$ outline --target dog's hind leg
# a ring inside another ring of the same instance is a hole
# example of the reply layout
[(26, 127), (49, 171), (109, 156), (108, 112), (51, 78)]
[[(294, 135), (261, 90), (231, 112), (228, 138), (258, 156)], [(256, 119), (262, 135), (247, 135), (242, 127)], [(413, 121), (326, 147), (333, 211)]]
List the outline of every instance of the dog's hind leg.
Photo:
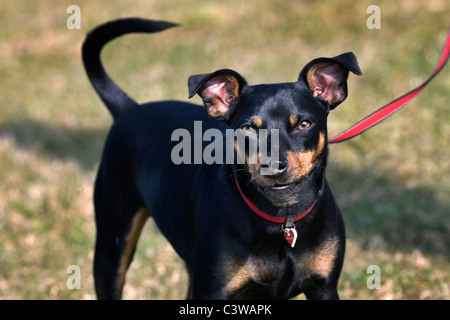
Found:
[(95, 197), (95, 204), (97, 228), (97, 233), (94, 262), (94, 274), (96, 294), (99, 299), (120, 299), (125, 281), (125, 275), (132, 260), (140, 234), (145, 222), (150, 215), (148, 211), (145, 207), (139, 206), (139, 202), (133, 198), (130, 188), (126, 192), (118, 193), (113, 190), (114, 186), (126, 187), (127, 184), (110, 184), (103, 183), (100, 171), (96, 184)]
[(140, 235), (143, 227), (146, 221), (150, 215), (146, 208), (140, 208), (135, 214), (133, 218), (131, 227), (125, 239), (124, 247), (122, 251), (118, 270), (116, 277), (116, 287), (122, 292), (123, 287), (125, 282), (125, 276), (128, 269), (131, 263), (137, 244)]

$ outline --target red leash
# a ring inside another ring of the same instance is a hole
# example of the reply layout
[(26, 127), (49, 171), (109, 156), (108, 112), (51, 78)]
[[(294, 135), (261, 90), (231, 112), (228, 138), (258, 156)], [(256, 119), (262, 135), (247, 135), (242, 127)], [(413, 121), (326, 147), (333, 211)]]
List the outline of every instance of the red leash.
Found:
[(443, 68), (448, 60), (450, 53), (450, 31), (447, 36), (446, 42), (438, 64), (431, 76), (423, 84), (386, 105), (376, 111), (345, 131), (329, 140), (328, 143), (336, 143), (348, 140), (366, 131), (379, 123), (398, 111), (403, 107), (425, 88), (428, 84)]

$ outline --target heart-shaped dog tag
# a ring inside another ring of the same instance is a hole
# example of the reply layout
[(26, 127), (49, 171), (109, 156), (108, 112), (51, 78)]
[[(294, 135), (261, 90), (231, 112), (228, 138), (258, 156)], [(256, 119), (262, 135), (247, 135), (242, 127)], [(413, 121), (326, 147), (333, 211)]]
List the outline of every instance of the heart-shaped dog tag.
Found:
[(283, 229), (284, 236), (286, 240), (290, 245), (292, 247), (294, 247), (297, 239), (297, 232), (295, 228), (287, 228)]

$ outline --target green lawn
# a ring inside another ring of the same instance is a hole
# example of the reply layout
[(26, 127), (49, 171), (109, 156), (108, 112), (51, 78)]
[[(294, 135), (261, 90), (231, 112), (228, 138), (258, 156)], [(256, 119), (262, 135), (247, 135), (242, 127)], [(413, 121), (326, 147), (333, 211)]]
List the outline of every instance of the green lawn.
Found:
[[(223, 68), (235, 69), (251, 83), (295, 81), (300, 70), (309, 61), (320, 56), (332, 56), (352, 50), (358, 58), (364, 77), (349, 76), (349, 98), (329, 116), (329, 135), (336, 134), (376, 109), (418, 85), (430, 75), (436, 64), (449, 27), (450, 5), (447, 0), (313, 1), (262, 0), (252, 1), (210, 1), (142, 0), (130, 2), (118, 1), (57, 0), (35, 1), (0, 1), (0, 95), (2, 99), (0, 117), (0, 299), (94, 299), (92, 264), (95, 229), (92, 200), (93, 184), (104, 141), (112, 121), (110, 116), (85, 77), (80, 55), (81, 44), (87, 32), (100, 23), (120, 17), (135, 16), (173, 21), (182, 25), (158, 35), (131, 35), (110, 44), (103, 53), (104, 64), (112, 76), (133, 97), (140, 101), (167, 99), (187, 100), (187, 78), (192, 74), (204, 73)], [(346, 222), (348, 240), (346, 258), (339, 286), (342, 299), (450, 299), (450, 113), (449, 102), (450, 72), (448, 67), (405, 109), (374, 129), (351, 141), (332, 146), (328, 170), (328, 177)], [(150, 220), (145, 227), (134, 261), (128, 274), (124, 297), (130, 299), (184, 299), (187, 285), (183, 264)], [(70, 30), (66, 27), (67, 7), (75, 3), (81, 8), (81, 30)], [(381, 8), (381, 30), (368, 30), (366, 7), (376, 3)], [(81, 289), (68, 289), (66, 268), (78, 265), (81, 271)], [(369, 289), (365, 283), (371, 275), (366, 269), (371, 265), (379, 266), (381, 274), (379, 289)]]

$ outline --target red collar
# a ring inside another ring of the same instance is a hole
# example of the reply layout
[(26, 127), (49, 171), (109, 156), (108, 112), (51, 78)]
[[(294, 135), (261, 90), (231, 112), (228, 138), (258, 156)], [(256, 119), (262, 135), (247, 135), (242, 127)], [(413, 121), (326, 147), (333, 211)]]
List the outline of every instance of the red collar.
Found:
[[(252, 210), (253, 211), (258, 215), (268, 221), (281, 224), (285, 224), (287, 219), (287, 217), (276, 217), (269, 214), (261, 210), (254, 205), (243, 193), (235, 176), (235, 180), (236, 184), (241, 196), (243, 199)], [(314, 202), (311, 207), (304, 212), (295, 216), (294, 218), (294, 222), (299, 220), (306, 216), (313, 208), (315, 206), (316, 202)]]

